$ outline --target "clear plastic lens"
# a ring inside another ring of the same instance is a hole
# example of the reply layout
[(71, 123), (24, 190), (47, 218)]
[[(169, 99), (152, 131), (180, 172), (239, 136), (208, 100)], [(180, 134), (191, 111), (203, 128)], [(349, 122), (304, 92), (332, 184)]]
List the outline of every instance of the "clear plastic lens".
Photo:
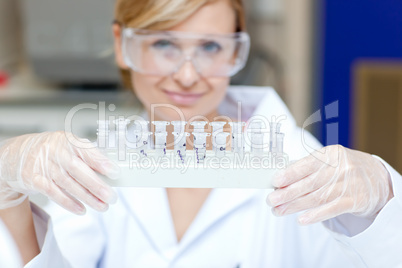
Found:
[(158, 75), (169, 75), (179, 70), (185, 62), (190, 61), (198, 72), (202, 75), (207, 77), (214, 76), (231, 76), (238, 72), (244, 66), (248, 56), (249, 48), (249, 38), (248, 34), (243, 32), (226, 35), (216, 35), (196, 34), (181, 32), (166, 32), (141, 30), (128, 28), (123, 30), (123, 51), (126, 64), (134, 70), (145, 74)]

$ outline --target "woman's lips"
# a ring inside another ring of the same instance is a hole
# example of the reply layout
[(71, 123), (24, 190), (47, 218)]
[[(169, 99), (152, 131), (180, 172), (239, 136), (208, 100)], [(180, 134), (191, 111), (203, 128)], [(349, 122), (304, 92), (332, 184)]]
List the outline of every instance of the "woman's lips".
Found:
[(181, 93), (165, 90), (162, 91), (168, 96), (168, 97), (171, 101), (177, 104), (182, 105), (192, 105), (200, 99), (204, 94), (205, 93), (200, 93), (196, 94), (192, 93)]

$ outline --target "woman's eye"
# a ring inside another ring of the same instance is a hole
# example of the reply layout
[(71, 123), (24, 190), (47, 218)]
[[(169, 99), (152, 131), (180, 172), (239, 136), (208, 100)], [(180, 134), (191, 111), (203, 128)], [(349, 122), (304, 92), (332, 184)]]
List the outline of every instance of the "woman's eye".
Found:
[(174, 48), (175, 46), (171, 41), (167, 40), (159, 40), (155, 42), (151, 45), (155, 48), (160, 49), (165, 49)]
[(202, 49), (206, 52), (211, 53), (215, 53), (219, 52), (222, 48), (221, 47), (218, 43), (211, 41), (209, 42), (207, 42), (202, 45)]

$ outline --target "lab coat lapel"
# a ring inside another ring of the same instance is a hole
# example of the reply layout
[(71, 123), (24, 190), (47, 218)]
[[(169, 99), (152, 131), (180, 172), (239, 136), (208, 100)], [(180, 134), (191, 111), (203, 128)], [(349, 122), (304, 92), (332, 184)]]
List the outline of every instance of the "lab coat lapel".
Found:
[(171, 249), (176, 248), (181, 251), (204, 233), (215, 223), (221, 220), (245, 203), (257, 195), (260, 190), (254, 189), (213, 189), (194, 220), (178, 245), (168, 203), (166, 192), (164, 188), (120, 188), (119, 191), (121, 195), (120, 197), (125, 204), (129, 212), (140, 225), (146, 235), (155, 248), (162, 255), (167, 248)]
[(177, 246), (175, 232), (170, 213), (169, 204), (167, 198), (166, 192), (164, 188), (120, 188), (119, 191), (123, 200), (127, 209), (131, 215), (138, 223), (143, 230), (145, 234), (158, 252), (162, 255), (167, 248), (170, 249)]
[(253, 189), (213, 189), (194, 220), (187, 231), (184, 235), (179, 245), (181, 250), (198, 238), (211, 227), (214, 223), (218, 222), (255, 196), (261, 190)]

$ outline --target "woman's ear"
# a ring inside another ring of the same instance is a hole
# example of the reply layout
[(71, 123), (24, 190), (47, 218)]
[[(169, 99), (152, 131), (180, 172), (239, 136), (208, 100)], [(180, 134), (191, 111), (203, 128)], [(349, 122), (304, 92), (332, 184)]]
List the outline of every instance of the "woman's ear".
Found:
[(114, 39), (114, 44), (115, 58), (116, 62), (120, 69), (128, 70), (129, 69), (127, 65), (125, 63), (123, 58), (122, 47), (121, 28), (121, 26), (116, 23), (115, 22), (112, 26), (113, 37)]

